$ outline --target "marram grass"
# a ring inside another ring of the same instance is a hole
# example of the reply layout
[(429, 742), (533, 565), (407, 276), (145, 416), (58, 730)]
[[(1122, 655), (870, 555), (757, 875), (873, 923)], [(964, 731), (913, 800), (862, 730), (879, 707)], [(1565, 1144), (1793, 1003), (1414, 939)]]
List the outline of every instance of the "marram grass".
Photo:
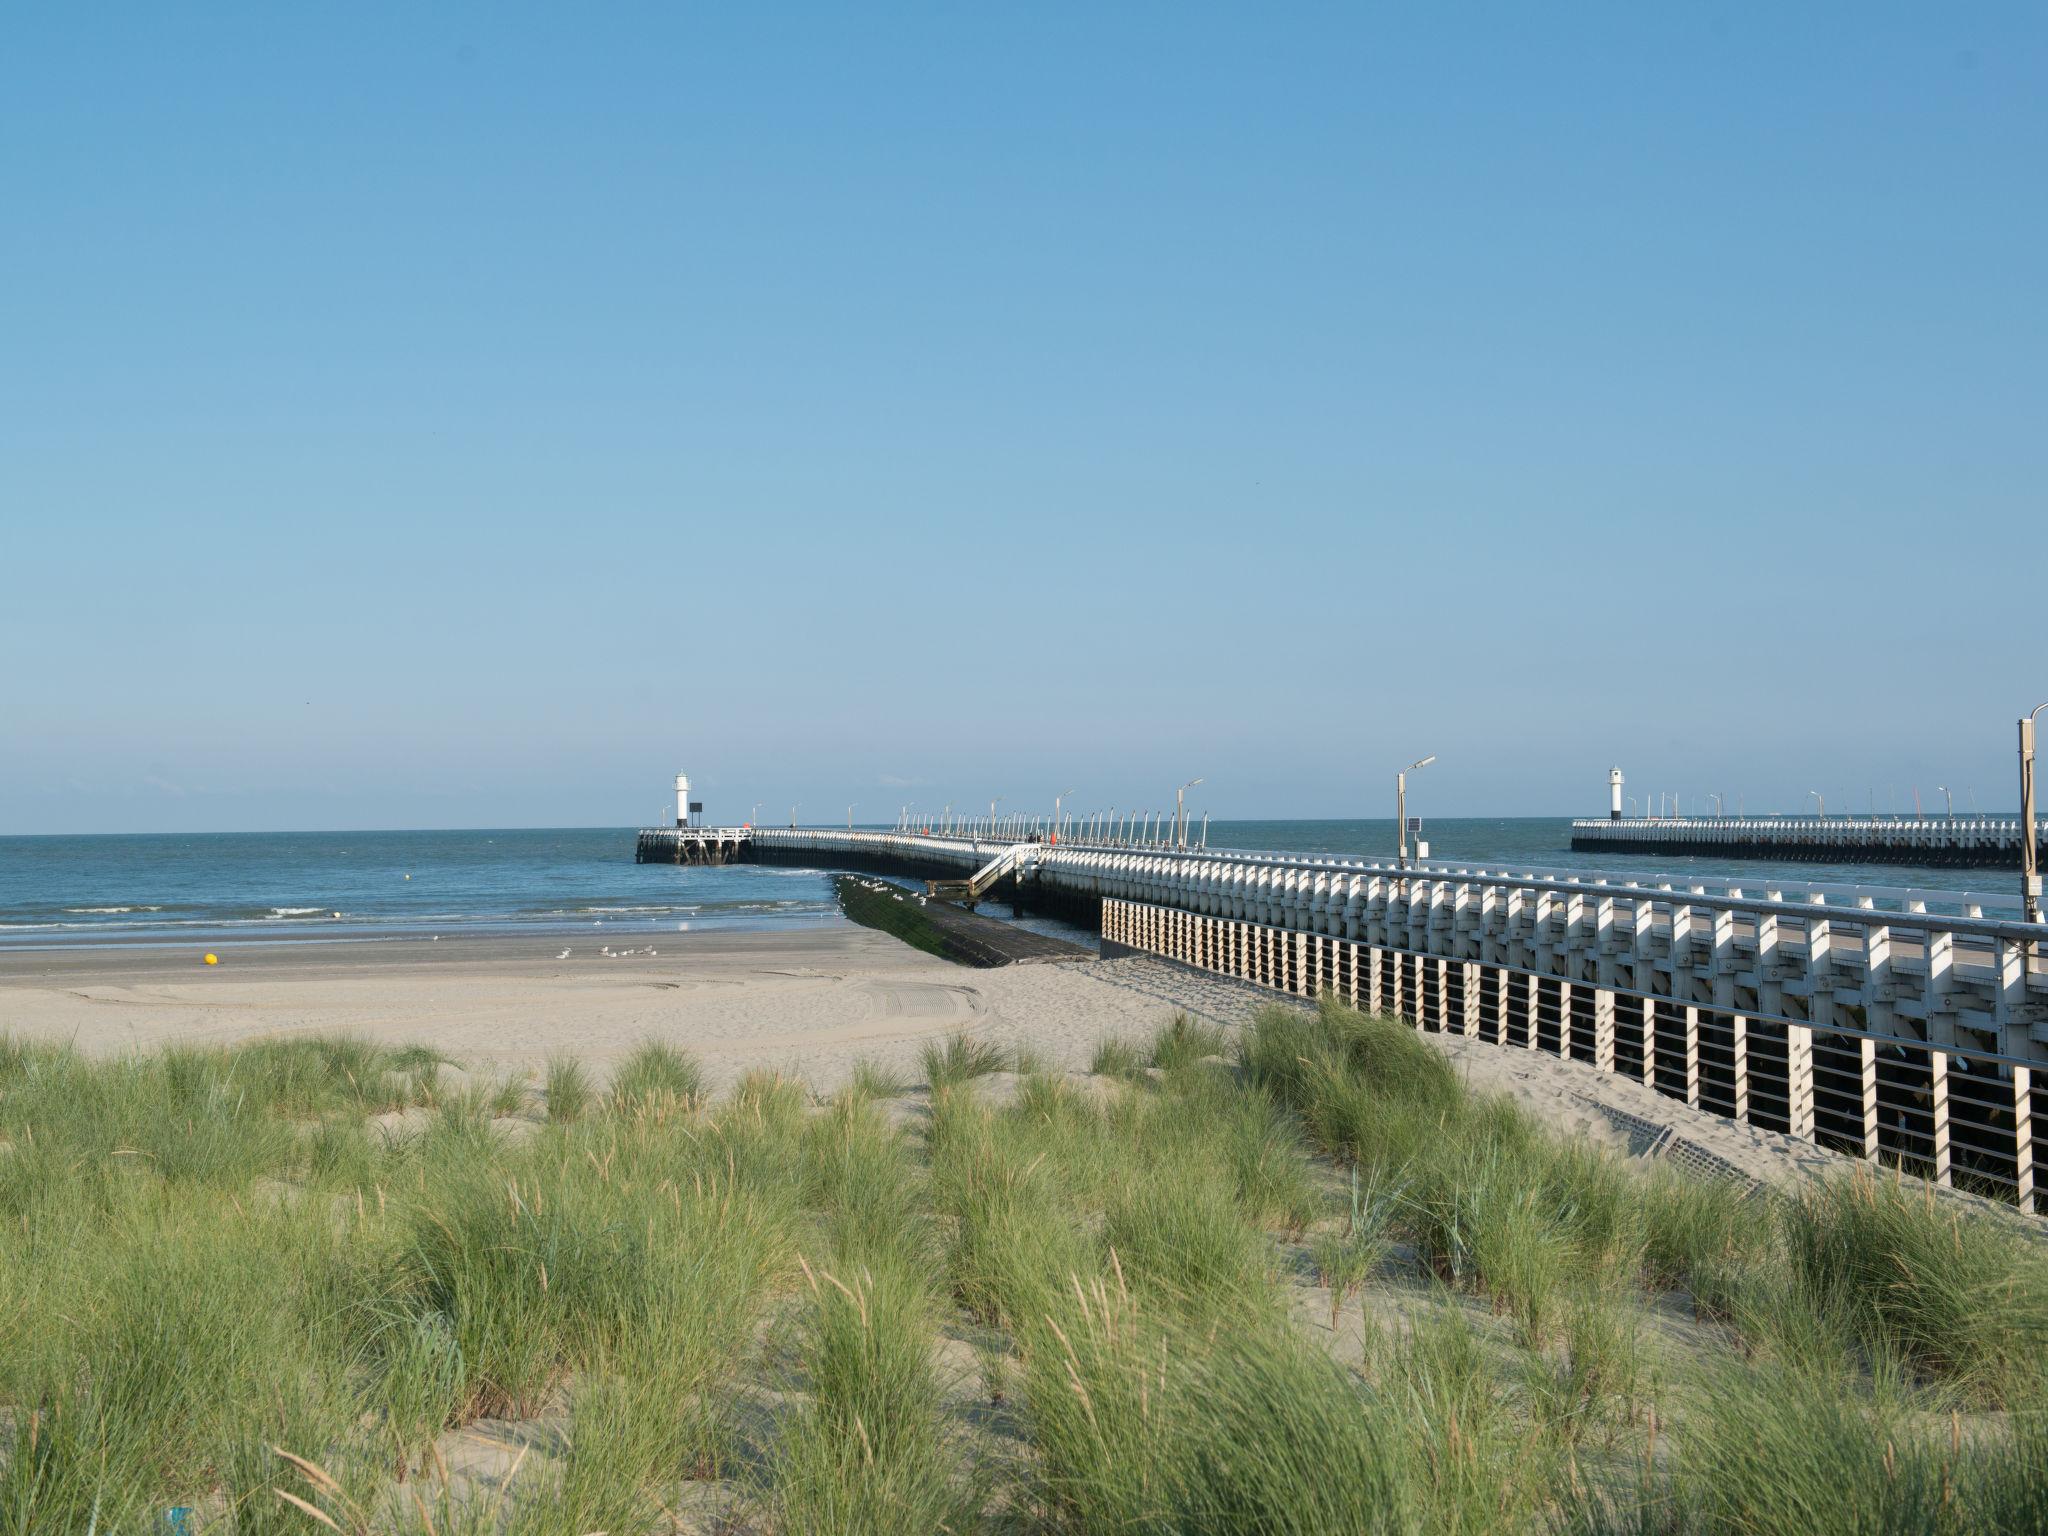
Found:
[[(2029, 1530), (2048, 1525), (2048, 1261), (2037, 1234), (1935, 1201), (1919, 1186), (1864, 1172), (1765, 1203), (1555, 1140), (1506, 1103), (1477, 1097), (1406, 1027), (1327, 1004), (1315, 1014), (1275, 1007), (1233, 1038), (1182, 1017), (1142, 1045), (1105, 1041), (1086, 1079), (963, 1035), (929, 1044), (920, 1087), (873, 1063), (829, 1099), (786, 1076), (758, 1072), (716, 1097), (686, 1052), (650, 1042), (605, 1075), (562, 1057), (539, 1083), (454, 1070), (439, 1054), (334, 1038), (96, 1061), (61, 1048), (0, 1042), (0, 1531), (159, 1532), (166, 1509), (191, 1507), (203, 1531), (457, 1533), (880, 1532), (1720, 1532)], [(463, 1455), (465, 1433), (526, 1449), (482, 1475)]]

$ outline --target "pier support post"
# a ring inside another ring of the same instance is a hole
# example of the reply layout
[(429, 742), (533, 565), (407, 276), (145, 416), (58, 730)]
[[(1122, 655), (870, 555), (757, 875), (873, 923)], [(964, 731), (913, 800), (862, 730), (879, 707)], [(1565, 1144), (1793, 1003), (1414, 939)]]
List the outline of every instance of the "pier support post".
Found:
[(1934, 1174), (1936, 1183), (1945, 1187), (1952, 1183), (1952, 1155), (1949, 1106), (1948, 1054), (1937, 1048), (1929, 1048), (1929, 1092), (1932, 1127)]
[(2013, 1102), (2016, 1175), (2015, 1182), (2016, 1203), (2021, 1214), (2032, 1215), (2035, 1208), (2035, 1171), (2033, 1146), (2031, 1068), (2027, 1066), (2016, 1066), (2013, 1070)]
[(1814, 1140), (1814, 1100), (1812, 1030), (1803, 1026), (1789, 1024), (1786, 1029), (1788, 1128), (1793, 1137), (1809, 1141)]
[(1532, 1051), (1538, 1048), (1540, 1036), (1540, 978), (1533, 973), (1525, 977), (1526, 986), (1525, 990), (1526, 1002), (1524, 1047)]
[(1698, 1108), (1700, 1099), (1698, 1007), (1687, 1003), (1683, 1009), (1684, 1067), (1685, 1102), (1691, 1107)]
[(1593, 1065), (1597, 1071), (1612, 1073), (1615, 1069), (1615, 1028), (1616, 1000), (1614, 992), (1601, 988), (1595, 988), (1592, 998), (1593, 1020)]
[(1657, 1085), (1657, 1043), (1656, 1024), (1658, 1003), (1647, 996), (1642, 999), (1640, 1033), (1643, 1086), (1654, 1092)]
[(1465, 962), (1461, 964), (1461, 1004), (1460, 1033), (1467, 1037), (1478, 1036), (1481, 1026), (1481, 968), (1477, 963)]
[(1747, 1123), (1749, 1115), (1749, 1098), (1747, 1032), (1747, 1016), (1735, 1014), (1730, 1016), (1733, 1089), (1733, 1118), (1739, 1123)]
[(1881, 1146), (1877, 1059), (1877, 1043), (1869, 1037), (1859, 1037), (1856, 1042), (1858, 1051), (1863, 1150), (1862, 1155), (1867, 1159), (1875, 1161), (1880, 1156)]

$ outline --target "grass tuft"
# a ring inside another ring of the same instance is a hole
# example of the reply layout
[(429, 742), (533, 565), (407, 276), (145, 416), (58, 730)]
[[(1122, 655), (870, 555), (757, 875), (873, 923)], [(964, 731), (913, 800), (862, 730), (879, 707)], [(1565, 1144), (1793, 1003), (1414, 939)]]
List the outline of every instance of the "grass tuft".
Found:
[(927, 1084), (935, 1091), (1006, 1070), (1008, 1058), (1002, 1047), (956, 1032), (943, 1042), (929, 1042), (922, 1048), (921, 1061)]

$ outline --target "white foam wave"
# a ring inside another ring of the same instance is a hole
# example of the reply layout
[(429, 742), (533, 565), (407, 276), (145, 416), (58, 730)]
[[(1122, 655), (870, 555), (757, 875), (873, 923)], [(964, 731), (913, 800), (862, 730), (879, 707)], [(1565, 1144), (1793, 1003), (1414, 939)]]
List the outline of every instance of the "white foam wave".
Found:
[(163, 907), (155, 905), (122, 905), (67, 908), (63, 909), (66, 913), (83, 915), (104, 914), (119, 914), (137, 912), (149, 912), (162, 911)]

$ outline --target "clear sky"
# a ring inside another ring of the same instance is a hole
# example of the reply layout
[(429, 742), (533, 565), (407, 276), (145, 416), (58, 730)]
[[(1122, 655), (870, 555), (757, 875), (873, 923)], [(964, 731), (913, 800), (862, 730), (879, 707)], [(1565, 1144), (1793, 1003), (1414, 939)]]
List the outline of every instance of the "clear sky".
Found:
[(650, 820), (682, 767), (719, 817), (800, 802), (804, 818), (892, 818), (903, 800), (1160, 805), (1189, 776), (1218, 817), (1391, 815), (1393, 769), (1436, 751), (1413, 808), (1432, 816), (1600, 811), (1610, 762), (1632, 783), (1792, 810), (1812, 787), (1859, 811), (1949, 784), (1985, 808), (2014, 805), (2013, 719), (2048, 692), (2048, 9), (2038, 4), (1642, 5), (1591, 6), (132, 5), (15, 7), (0, 58), (0, 832), (628, 823)]

